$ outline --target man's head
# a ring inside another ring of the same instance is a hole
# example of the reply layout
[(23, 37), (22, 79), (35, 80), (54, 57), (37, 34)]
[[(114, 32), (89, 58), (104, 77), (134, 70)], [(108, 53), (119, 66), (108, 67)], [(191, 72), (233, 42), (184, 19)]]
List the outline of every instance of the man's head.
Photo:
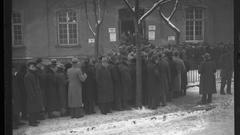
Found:
[(104, 56), (104, 58), (103, 56), (101, 61), (103, 66), (106, 66), (104, 67), (108, 66), (108, 58)]
[(36, 63), (32, 61), (31, 61), (27, 63), (27, 66), (28, 70), (32, 71), (36, 71), (37, 70), (36, 65)]

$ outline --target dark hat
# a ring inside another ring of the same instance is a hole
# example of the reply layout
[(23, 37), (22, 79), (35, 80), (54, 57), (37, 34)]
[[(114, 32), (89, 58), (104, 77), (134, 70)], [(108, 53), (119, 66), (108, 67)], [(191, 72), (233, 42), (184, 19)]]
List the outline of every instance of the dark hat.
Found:
[(36, 60), (36, 64), (38, 64), (42, 62), (42, 59), (41, 58), (37, 58)]
[(72, 63), (78, 63), (79, 62), (78, 58), (72, 58)]
[(58, 63), (57, 62), (57, 60), (55, 59), (51, 59), (51, 63), (54, 64)]
[(35, 67), (36, 63), (35, 61), (30, 61), (28, 62), (27, 63), (27, 67), (31, 66), (29, 65), (34, 65)]

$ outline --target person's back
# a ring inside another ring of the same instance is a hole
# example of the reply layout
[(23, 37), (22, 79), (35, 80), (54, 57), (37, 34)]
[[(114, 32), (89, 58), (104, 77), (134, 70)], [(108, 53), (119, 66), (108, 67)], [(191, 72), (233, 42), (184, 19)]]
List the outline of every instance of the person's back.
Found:
[(229, 51), (225, 53), (220, 57), (220, 61), (219, 64), (220, 62), (221, 76), (220, 74), (221, 78), (221, 87), (220, 94), (225, 94), (224, 89), (224, 88), (227, 82), (227, 93), (230, 94), (231, 94), (231, 81), (234, 68), (233, 63), (233, 53), (230, 51)]

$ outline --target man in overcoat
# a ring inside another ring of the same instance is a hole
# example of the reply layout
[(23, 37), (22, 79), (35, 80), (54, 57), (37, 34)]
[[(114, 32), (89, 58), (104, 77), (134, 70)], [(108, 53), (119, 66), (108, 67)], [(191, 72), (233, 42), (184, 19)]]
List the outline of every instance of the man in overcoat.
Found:
[(92, 59), (87, 58), (84, 63), (83, 68), (83, 72), (85, 72), (86, 73), (88, 77), (86, 79), (83, 83), (83, 93), (84, 101), (83, 99), (84, 105), (84, 107), (86, 114), (91, 114), (95, 113), (95, 111), (94, 109), (96, 101), (95, 102), (96, 97), (95, 99), (96, 93), (96, 82), (95, 67), (93, 63)]
[(224, 95), (225, 94), (225, 90), (224, 89), (227, 84), (227, 94), (231, 94), (231, 87), (233, 71), (234, 67), (233, 56), (233, 52), (229, 50), (225, 52), (220, 58), (220, 62), (218, 63), (220, 63), (221, 75), (220, 73), (221, 77), (221, 85), (220, 94)]
[(206, 53), (205, 55), (204, 53), (204, 59), (202, 63), (200, 64), (198, 72), (199, 72), (200, 76), (200, 94), (202, 94), (202, 99), (200, 103), (202, 104), (211, 103), (212, 101), (212, 94), (216, 93), (216, 78), (215, 80), (216, 65), (211, 59), (210, 54)]
[(122, 88), (121, 83), (120, 73), (119, 69), (118, 65), (119, 67), (119, 58), (117, 56), (113, 56), (115, 57), (112, 57), (110, 67), (111, 74), (113, 85), (114, 93), (113, 91), (114, 95), (114, 99), (113, 108), (115, 110), (121, 110), (123, 109), (122, 100), (123, 90), (120, 88)]
[(46, 69), (46, 79), (45, 77), (46, 85), (45, 93), (46, 95), (46, 109), (48, 113), (48, 117), (50, 118), (54, 118), (58, 116), (53, 113), (60, 110), (59, 95), (59, 91), (57, 89), (56, 71), (56, 66), (52, 61), (52, 64), (47, 66)]
[(70, 109), (70, 113), (72, 118), (79, 118), (83, 117), (83, 107), (84, 107), (82, 95), (82, 82), (84, 82), (86, 80), (87, 76), (85, 73), (84, 74), (78, 64), (79, 60), (77, 58), (73, 58), (72, 61), (72, 67), (67, 70), (68, 82), (69, 82), (68, 91), (68, 106)]
[(28, 70), (24, 78), (24, 82), (27, 95), (27, 111), (29, 115), (29, 125), (32, 126), (37, 126), (39, 123), (39, 121), (37, 121), (37, 116), (39, 116), (39, 113), (43, 111), (44, 109), (43, 102), (41, 94), (41, 90), (39, 80), (36, 74), (36, 63), (34, 62), (30, 62), (27, 64)]
[(180, 52), (176, 51), (175, 50), (173, 60), (176, 64), (177, 72), (177, 76), (174, 78), (173, 85), (174, 96), (177, 97), (178, 97), (181, 95), (182, 87), (181, 88), (182, 81), (181, 83), (182, 79), (182, 76), (186, 69), (184, 64), (183, 59), (182, 61), (179, 57), (179, 53)]
[(19, 88), (19, 85), (18, 85), (16, 76), (17, 72), (15, 66), (12, 66), (12, 79), (11, 77), (12, 81), (12, 125), (13, 129), (17, 129), (20, 124), (20, 113), (22, 110), (22, 101), (21, 92)]
[(59, 99), (59, 103), (61, 111), (61, 116), (65, 116), (66, 115), (67, 107), (67, 80), (66, 74), (64, 72), (64, 68), (65, 68), (63, 64), (59, 63), (58, 65), (57, 63), (56, 79), (56, 83)]
[(151, 109), (156, 109), (159, 104), (161, 95), (160, 85), (159, 81), (160, 83), (160, 75), (159, 68), (157, 64), (157, 58), (154, 56), (150, 56), (150, 58), (147, 65), (147, 85), (148, 95), (147, 93), (148, 97), (148, 107)]
[(21, 100), (22, 106), (21, 107), (22, 117), (20, 117), (24, 120), (27, 120), (27, 106), (26, 108), (27, 102), (26, 97), (27, 93), (26, 95), (26, 90), (24, 84), (24, 77), (27, 71), (26, 65), (25, 63), (21, 65), (19, 70), (16, 75), (17, 86), (20, 92)]
[(97, 100), (101, 113), (106, 115), (107, 113), (111, 113), (111, 108), (113, 100), (113, 81), (111, 76), (111, 72), (110, 71), (107, 57), (102, 57), (101, 62), (96, 67), (96, 73), (97, 91)]
[(162, 106), (165, 106), (166, 105), (167, 93), (168, 93), (170, 89), (170, 85), (169, 87), (170, 83), (171, 77), (169, 65), (167, 61), (162, 57), (164, 57), (162, 53), (160, 53), (159, 56), (158, 67), (159, 67), (160, 83), (159, 81), (160, 85), (161, 97)]
[(127, 58), (123, 56), (121, 59), (121, 63), (119, 64), (119, 68), (121, 83), (121, 88), (123, 92), (122, 97), (123, 110), (124, 109), (130, 109), (129, 102), (132, 101), (132, 81), (131, 77), (130, 70), (127, 64)]

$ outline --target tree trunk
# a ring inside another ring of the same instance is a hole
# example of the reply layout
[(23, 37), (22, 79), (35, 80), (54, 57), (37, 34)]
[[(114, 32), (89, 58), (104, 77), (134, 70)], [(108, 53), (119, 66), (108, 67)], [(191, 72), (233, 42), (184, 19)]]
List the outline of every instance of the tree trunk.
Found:
[(95, 57), (98, 58), (99, 56), (99, 38), (100, 28), (100, 24), (97, 24), (96, 30), (95, 41)]
[(135, 35), (134, 45), (136, 45), (136, 105), (137, 107), (141, 107), (142, 105), (141, 98), (142, 100), (142, 66), (141, 62), (142, 64), (141, 57), (141, 43), (139, 41), (139, 33), (140, 27), (138, 23), (139, 13), (139, 0), (135, 0), (135, 6), (136, 14), (134, 18), (135, 34)]

